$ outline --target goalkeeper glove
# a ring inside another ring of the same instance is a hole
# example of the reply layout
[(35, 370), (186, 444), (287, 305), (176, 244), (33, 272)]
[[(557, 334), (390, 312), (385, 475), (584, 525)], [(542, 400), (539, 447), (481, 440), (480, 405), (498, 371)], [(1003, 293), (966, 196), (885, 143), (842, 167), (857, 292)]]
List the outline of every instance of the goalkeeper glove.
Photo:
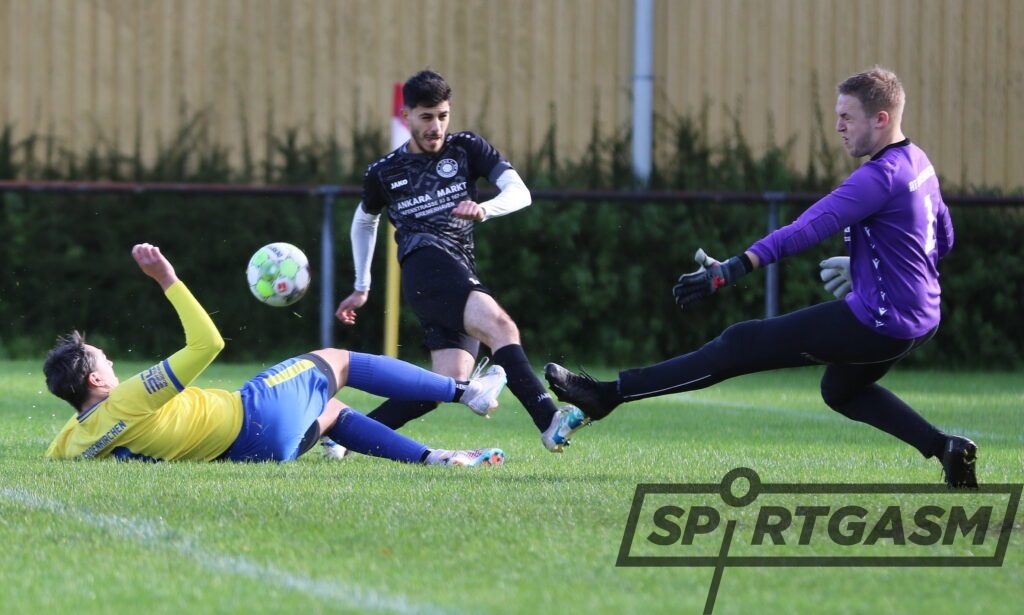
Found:
[(680, 276), (677, 283), (673, 288), (673, 294), (677, 303), (681, 308), (685, 308), (713, 293), (721, 287), (735, 283), (737, 279), (750, 271), (752, 267), (745, 256), (735, 256), (724, 262), (720, 262), (706, 255), (703, 249), (698, 249), (694, 257), (695, 261), (701, 266), (697, 271)]
[(820, 275), (823, 282), (825, 290), (831, 293), (836, 297), (841, 299), (852, 290), (850, 271), (850, 258), (843, 256), (835, 256), (820, 262), (821, 271)]

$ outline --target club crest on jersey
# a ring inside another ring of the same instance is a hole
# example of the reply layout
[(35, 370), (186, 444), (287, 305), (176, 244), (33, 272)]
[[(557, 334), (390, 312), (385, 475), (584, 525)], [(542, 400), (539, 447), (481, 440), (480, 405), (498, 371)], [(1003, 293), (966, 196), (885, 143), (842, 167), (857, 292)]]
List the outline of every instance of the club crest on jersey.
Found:
[(437, 163), (436, 170), (437, 174), (441, 177), (446, 178), (450, 178), (455, 176), (459, 169), (458, 164), (454, 159), (446, 158)]

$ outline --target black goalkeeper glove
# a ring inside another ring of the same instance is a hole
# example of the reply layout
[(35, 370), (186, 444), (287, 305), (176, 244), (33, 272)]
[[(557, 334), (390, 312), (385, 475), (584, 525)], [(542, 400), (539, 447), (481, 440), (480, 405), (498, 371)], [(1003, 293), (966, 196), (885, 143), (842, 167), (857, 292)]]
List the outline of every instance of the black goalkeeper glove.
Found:
[(716, 291), (721, 287), (732, 284), (740, 277), (749, 272), (752, 268), (749, 259), (745, 255), (733, 257), (724, 262), (719, 262), (705, 254), (704, 249), (698, 249), (694, 257), (695, 261), (701, 266), (697, 271), (680, 276), (678, 282), (673, 288), (673, 294), (678, 305), (684, 309)]

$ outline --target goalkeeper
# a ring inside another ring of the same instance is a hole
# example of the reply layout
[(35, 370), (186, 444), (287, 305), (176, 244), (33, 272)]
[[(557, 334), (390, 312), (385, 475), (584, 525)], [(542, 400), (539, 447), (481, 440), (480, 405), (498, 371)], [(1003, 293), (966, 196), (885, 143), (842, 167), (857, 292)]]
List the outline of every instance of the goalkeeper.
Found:
[(897, 75), (878, 67), (850, 77), (838, 85), (836, 128), (849, 155), (871, 158), (835, 190), (807, 209), (794, 222), (767, 235), (743, 253), (720, 262), (697, 250), (698, 271), (681, 276), (673, 291), (677, 303), (685, 309), (758, 268), (807, 249), (845, 229), (850, 256), (823, 261), (822, 276), (829, 291), (843, 297), (766, 320), (753, 320), (735, 324), (698, 350), (650, 366), (620, 371), (617, 381), (601, 382), (550, 363), (544, 373), (557, 397), (582, 409), (592, 419), (602, 419), (623, 402), (705, 388), (728, 378), (754, 372), (818, 364), (827, 365), (821, 383), (822, 399), (835, 411), (886, 432), (917, 449), (924, 457), (940, 459), (949, 486), (976, 487), (975, 461), (977, 445), (966, 438), (943, 433), (895, 395), (877, 383), (896, 363), (934, 336), (941, 318), (938, 262), (953, 246), (953, 227), (933, 168), (925, 153), (905, 137), (900, 127), (905, 95)]
[(326, 434), (350, 450), (397, 461), (435, 465), (486, 465), (503, 463), (504, 452), (493, 448), (462, 451), (429, 448), (353, 410), (333, 397), (344, 384), (386, 397), (461, 402), (480, 414), (488, 414), (497, 407), (497, 397), (506, 381), (503, 371), (464, 383), (441, 376), (396, 359), (330, 348), (313, 351), (270, 367), (234, 392), (190, 386), (224, 347), (224, 341), (209, 316), (176, 275), (172, 265), (155, 245), (137, 244), (131, 254), (143, 272), (158, 283), (182, 321), (186, 345), (171, 356), (121, 383), (103, 351), (86, 343), (78, 332), (62, 337), (48, 355), (43, 368), (49, 390), (75, 408), (75, 415), (66, 423), (46, 451), (47, 458), (68, 459), (114, 458), (121, 460), (169, 461), (173, 460), (258, 462), (294, 460)]

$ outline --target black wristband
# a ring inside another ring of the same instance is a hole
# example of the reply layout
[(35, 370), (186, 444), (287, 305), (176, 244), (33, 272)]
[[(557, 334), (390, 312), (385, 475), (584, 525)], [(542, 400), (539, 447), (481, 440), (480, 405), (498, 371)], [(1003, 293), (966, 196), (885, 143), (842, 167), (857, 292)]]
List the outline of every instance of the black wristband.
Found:
[(748, 255), (744, 252), (737, 257), (742, 264), (744, 269), (744, 274), (749, 273), (754, 269), (753, 265)]

